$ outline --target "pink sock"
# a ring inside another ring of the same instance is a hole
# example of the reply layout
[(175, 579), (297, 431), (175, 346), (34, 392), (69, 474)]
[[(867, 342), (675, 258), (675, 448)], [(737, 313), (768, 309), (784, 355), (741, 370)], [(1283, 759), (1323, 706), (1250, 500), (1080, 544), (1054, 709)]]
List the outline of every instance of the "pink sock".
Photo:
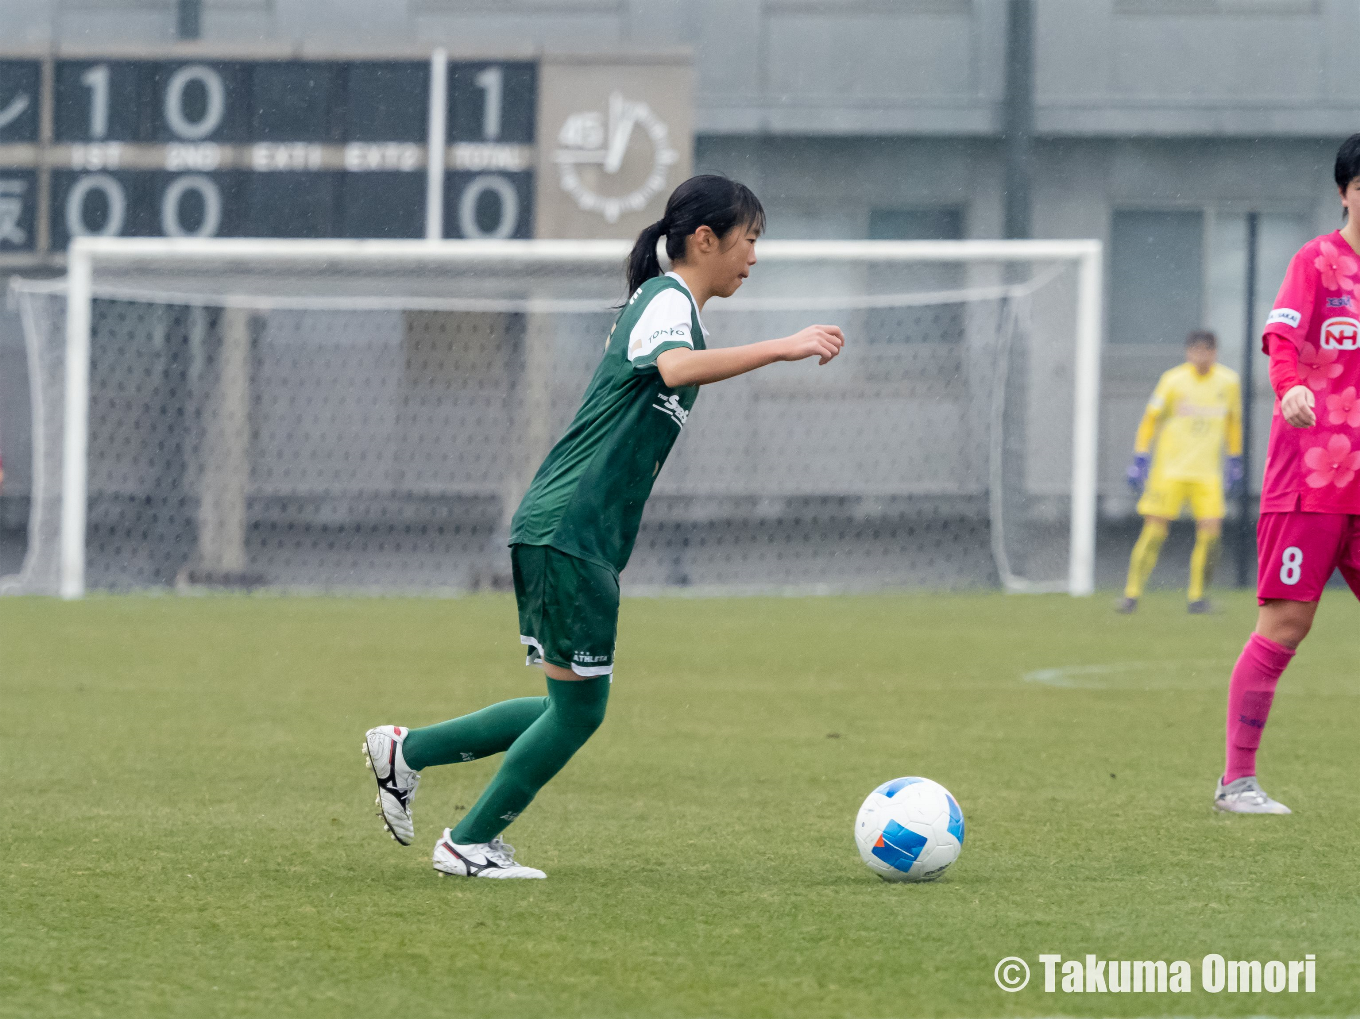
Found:
[(1232, 672), (1228, 698), (1227, 723), (1227, 760), (1223, 781), (1227, 784), (1239, 778), (1256, 775), (1256, 757), (1278, 680), (1296, 652), (1254, 633), (1246, 644)]

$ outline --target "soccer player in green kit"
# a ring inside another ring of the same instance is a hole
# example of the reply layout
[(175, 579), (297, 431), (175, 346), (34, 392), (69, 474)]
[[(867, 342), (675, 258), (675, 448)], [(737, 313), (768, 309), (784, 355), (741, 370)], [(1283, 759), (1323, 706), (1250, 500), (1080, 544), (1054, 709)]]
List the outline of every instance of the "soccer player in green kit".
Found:
[[(791, 336), (735, 347), (707, 350), (700, 314), (709, 298), (732, 296), (756, 263), (755, 245), (764, 227), (764, 208), (748, 187), (720, 176), (700, 175), (685, 181), (670, 195), (663, 218), (642, 231), (627, 261), (628, 299), (605, 340), (603, 356), (574, 419), (537, 472), (512, 521), (510, 548), (522, 643), (529, 647), (528, 663), (541, 665), (547, 676), (547, 697), (511, 699), (446, 722), (415, 729), (386, 725), (367, 731), (363, 753), (377, 780), (379, 814), (394, 839), (405, 846), (414, 839), (411, 805), (423, 768), (505, 753), (501, 767), (471, 810), (436, 841), (432, 866), (443, 875), (496, 878), (544, 878), (544, 872), (518, 864), (500, 835), (602, 723), (611, 684), (619, 602), (619, 573), (628, 561), (650, 490), (696, 399), (699, 388), (773, 363), (816, 357), (823, 366), (840, 352), (845, 339), (837, 326), (812, 325)], [(662, 236), (674, 270), (662, 274), (656, 250)]]

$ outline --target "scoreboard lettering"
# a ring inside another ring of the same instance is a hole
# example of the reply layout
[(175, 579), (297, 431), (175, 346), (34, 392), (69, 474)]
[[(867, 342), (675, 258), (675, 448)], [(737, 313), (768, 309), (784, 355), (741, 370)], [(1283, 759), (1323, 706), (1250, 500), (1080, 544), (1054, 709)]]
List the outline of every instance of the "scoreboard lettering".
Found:
[[(76, 235), (412, 238), (428, 236), (426, 201), (431, 187), (443, 198), (442, 237), (531, 237), (534, 233), (539, 66), (533, 61), (449, 61), (441, 102), (431, 111), (435, 75), (428, 60), (174, 59), (0, 59), (0, 254), (61, 252)], [(432, 123), (441, 127), (445, 146), (431, 150)]]
[(680, 55), (594, 57), (566, 55), (529, 60), (454, 60), (437, 50), (429, 59), (319, 59), (194, 56), (0, 56), (0, 261), (15, 264), (61, 253), (75, 236), (427, 238), (630, 237), (658, 215), (673, 182), (687, 175), (692, 159), (689, 61)]
[(36, 61), (0, 60), (0, 253), (8, 251), (34, 251), (36, 244), (36, 210), (38, 199), (37, 146), (39, 139), (41, 64)]

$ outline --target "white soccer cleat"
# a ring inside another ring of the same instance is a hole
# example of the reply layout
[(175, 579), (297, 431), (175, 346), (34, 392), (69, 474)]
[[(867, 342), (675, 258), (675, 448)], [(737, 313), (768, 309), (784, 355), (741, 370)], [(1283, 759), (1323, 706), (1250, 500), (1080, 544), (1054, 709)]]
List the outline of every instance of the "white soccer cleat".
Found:
[(1216, 787), (1213, 806), (1217, 811), (1251, 814), (1288, 814), (1293, 813), (1288, 807), (1269, 797), (1260, 786), (1255, 776), (1245, 776), (1225, 785), (1220, 777)]
[(367, 731), (363, 748), (365, 764), (374, 774), (378, 788), (376, 804), (385, 828), (400, 845), (410, 845), (414, 836), (411, 804), (420, 780), (420, 773), (407, 767), (402, 751), (402, 744), (410, 729), (399, 726), (383, 725)]
[(460, 845), (453, 842), (450, 829), (446, 829), (433, 850), (433, 868), (442, 875), (503, 879), (546, 879), (546, 874), (540, 870), (516, 864), (514, 860), (514, 848), (497, 838), (488, 843)]

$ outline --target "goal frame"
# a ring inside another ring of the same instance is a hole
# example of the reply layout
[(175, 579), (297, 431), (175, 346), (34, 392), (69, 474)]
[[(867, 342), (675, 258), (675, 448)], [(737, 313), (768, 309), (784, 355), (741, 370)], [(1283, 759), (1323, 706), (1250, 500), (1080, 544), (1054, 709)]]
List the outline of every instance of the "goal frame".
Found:
[[(73, 238), (67, 254), (65, 358), (59, 592), (63, 599), (79, 599), (85, 592), (90, 355), (95, 268), (100, 264), (133, 265), (139, 261), (206, 262), (225, 259), (263, 262), (310, 261), (416, 263), (507, 261), (622, 263), (631, 246), (622, 240), (361, 240), (81, 237)], [(1099, 399), (1103, 312), (1103, 248), (1099, 239), (1068, 240), (851, 241), (767, 240), (760, 243), (760, 258), (771, 262), (811, 260), (949, 262), (1067, 262), (1076, 267), (1076, 288), (1070, 541), (1067, 592), (1076, 597), (1094, 593)]]

